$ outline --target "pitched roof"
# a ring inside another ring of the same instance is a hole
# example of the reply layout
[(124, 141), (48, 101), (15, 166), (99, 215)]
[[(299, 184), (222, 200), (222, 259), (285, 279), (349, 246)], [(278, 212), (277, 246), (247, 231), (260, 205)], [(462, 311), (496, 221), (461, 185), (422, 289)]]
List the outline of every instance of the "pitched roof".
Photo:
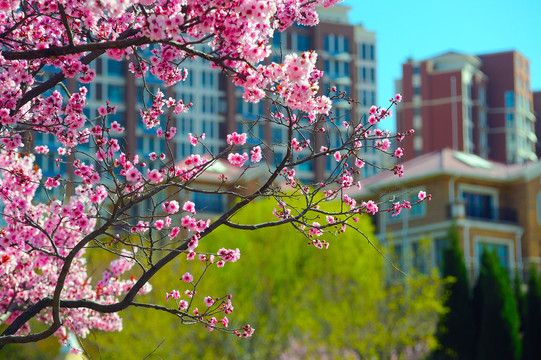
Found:
[(497, 182), (507, 182), (522, 179), (528, 180), (533, 177), (541, 175), (541, 162), (533, 162), (522, 164), (504, 164), (484, 159), (476, 155), (447, 149), (423, 155), (403, 163), (405, 172), (401, 179), (391, 171), (387, 171), (361, 180), (362, 188), (349, 191), (349, 195), (357, 197), (367, 193), (371, 193), (375, 192), (379, 189), (391, 186), (397, 186), (441, 175), (445, 175), (456, 177), (475, 179)]
[[(218, 158), (197, 177), (197, 181), (215, 183), (219, 183), (223, 182), (219, 178), (221, 174), (227, 175), (228, 180), (224, 183), (235, 183), (238, 181), (245, 183), (260, 177), (265, 173), (266, 168), (260, 165), (252, 166), (246, 166), (240, 167), (232, 165), (229, 161), (223, 158)], [(187, 156), (186, 158), (177, 163), (176, 166), (185, 167), (185, 162), (188, 158)], [(212, 157), (207, 154), (200, 156), (208, 161), (212, 161)]]

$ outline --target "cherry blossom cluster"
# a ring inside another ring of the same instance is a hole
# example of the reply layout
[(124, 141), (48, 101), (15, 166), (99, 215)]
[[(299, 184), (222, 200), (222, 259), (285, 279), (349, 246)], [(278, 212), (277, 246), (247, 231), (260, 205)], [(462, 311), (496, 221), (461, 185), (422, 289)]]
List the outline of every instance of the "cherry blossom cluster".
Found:
[[(319, 55), (312, 51), (285, 55), (281, 63), (267, 61), (274, 35), (295, 23), (310, 27), (318, 23), (317, 6), (332, 6), (337, 0), (294, 1), (216, 0), (25, 1), (11, 0), (0, 2), (0, 85), (0, 194), (6, 226), (0, 230), (0, 313), (8, 325), (29, 314), (50, 325), (60, 339), (65, 342), (70, 331), (83, 338), (93, 329), (116, 331), (123, 327), (116, 308), (112, 314), (98, 313), (96, 306), (126, 305), (133, 296), (150, 291), (149, 278), (179, 254), (219, 268), (240, 259), (240, 249), (221, 249), (212, 254), (195, 253), (201, 239), (226, 222), (233, 222), (237, 211), (260, 196), (274, 197), (279, 204), (273, 211), (277, 223), (289, 222), (318, 249), (330, 246), (324, 236), (346, 232), (349, 219), (381, 211), (372, 199), (359, 203), (345, 192), (356, 186), (365, 161), (358, 156), (360, 148), (370, 146), (399, 160), (405, 150), (397, 145), (410, 132), (394, 135), (377, 128), (377, 122), (392, 115), (391, 108), (402, 100), (399, 94), (392, 98), (390, 108), (372, 107), (365, 125), (332, 118), (331, 108), (334, 100), (354, 101), (341, 92), (336, 95), (323, 95), (318, 84), (324, 73), (315, 67)], [(126, 151), (120, 138), (127, 130), (113, 119), (117, 109), (106, 100), (97, 106), (97, 117), (86, 116), (88, 87), (74, 88), (73, 84), (94, 82), (96, 74), (92, 61), (99, 57), (128, 62), (128, 70), (143, 82), (143, 105), (136, 118), (125, 123), (139, 122), (147, 129), (155, 129), (155, 139), (167, 147), (177, 134), (173, 120), (190, 110), (193, 103), (174, 98), (169, 87), (191, 76), (182, 64), (199, 58), (229, 76), (235, 85), (241, 87), (245, 101), (273, 103), (272, 115), (258, 114), (261, 121), (288, 131), (288, 138), (279, 144), (268, 144), (246, 132), (233, 132), (225, 136), (226, 149), (213, 155), (205, 143), (205, 134), (188, 133), (187, 140), (199, 152), (177, 160), (169, 152), (148, 154), (149, 163)], [(239, 201), (216, 220), (195, 218), (204, 208), (183, 196), (188, 193), (197, 193), (198, 178), (224, 158), (244, 174), (252, 167), (270, 171), (268, 179), (250, 184), (259, 188), (250, 194), (241, 193), (241, 175), (219, 174), (220, 187), (210, 195), (236, 197)], [(223, 297), (204, 296), (198, 310), (194, 301), (199, 280), (187, 271), (180, 279), (189, 289), (167, 291), (166, 300), (176, 300), (175, 312), (184, 322), (199, 322), (210, 330), (229, 328), (228, 316), (233, 310), (230, 294)], [(301, 166), (304, 162), (330, 159), (335, 169), (317, 184), (303, 184)], [(94, 280), (87, 269), (85, 253), (98, 248), (116, 254), (115, 259), (103, 269), (101, 278)], [(53, 159), (58, 171), (43, 178), (41, 170), (34, 165), (35, 156)], [(41, 302), (59, 295), (63, 301), (83, 300), (78, 307), (56, 309)], [(53, 136), (56, 146), (34, 143), (39, 133)], [(343, 203), (340, 212), (326, 211), (324, 204), (332, 199)], [(27, 323), (5, 333), (7, 337), (31, 331)], [(164, 88), (153, 90), (145, 83), (150, 76), (163, 82)], [(240, 337), (251, 336), (255, 329), (248, 325), (233, 332)], [(405, 169), (398, 163), (391, 170), (401, 177)], [(297, 195), (302, 199), (302, 206), (286, 200)], [(393, 212), (408, 206), (401, 202), (389, 211)], [(419, 201), (430, 199), (430, 195), (419, 193)], [(69, 169), (70, 174), (60, 173), (61, 164)], [(338, 144), (330, 139), (339, 130)], [(277, 147), (282, 147), (279, 162)]]
[[(0, 232), (0, 303), (0, 313), (9, 315), (5, 323), (10, 324), (29, 306), (53, 294), (64, 259), (85, 235), (91, 232), (95, 224), (96, 209), (92, 204), (99, 204), (106, 194), (104, 186), (93, 187), (89, 185), (78, 187), (75, 194), (64, 204), (57, 200), (44, 204), (33, 204), (33, 200), (41, 180), (41, 170), (34, 167), (34, 155), (22, 156), (18, 153), (2, 151), (0, 155), (0, 194), (4, 207), (4, 220), (7, 225)], [(127, 292), (135, 284), (135, 279), (122, 279), (121, 275), (130, 269), (132, 264), (124, 253), (118, 259), (113, 260), (100, 281), (94, 287), (86, 269), (85, 253), (84, 249), (78, 252), (63, 285), (61, 295), (63, 299), (90, 299), (104, 304), (116, 301), (117, 297)], [(101, 314), (93, 310), (85, 309), (63, 309), (62, 313), (63, 325), (56, 333), (62, 340), (66, 340), (66, 328), (82, 337), (87, 335), (92, 328), (109, 331), (122, 329), (122, 322), (117, 314)], [(38, 318), (47, 323), (52, 321), (50, 312), (45, 312)], [(141, 293), (150, 291), (150, 284), (141, 289)], [(20, 330), (26, 332), (30, 330), (28, 326)]]
[[(202, 324), (210, 331), (216, 330), (225, 331), (230, 331), (237, 335), (240, 334), (245, 337), (251, 336), (254, 331), (249, 324), (241, 329), (228, 330), (230, 320), (226, 317), (233, 312), (232, 295), (230, 294), (221, 297), (205, 296), (203, 299), (202, 310), (195, 306), (196, 297), (198, 293), (197, 288), (204, 274), (215, 262), (216, 258), (214, 254), (199, 254), (199, 261), (203, 263), (205, 268), (203, 272), (196, 280), (191, 272), (187, 272), (182, 275), (180, 280), (191, 286), (183, 292), (185, 297), (183, 300), (181, 291), (174, 289), (165, 294), (165, 301), (173, 299), (176, 305), (176, 309), (180, 314), (181, 320), (190, 323), (197, 322)], [(217, 268), (223, 268), (225, 262), (236, 262), (240, 256), (239, 248), (235, 250), (222, 248), (218, 251), (217, 256), (220, 260), (216, 262)], [(187, 257), (188, 260), (193, 260), (197, 254), (193, 250), (189, 250)], [(222, 312), (224, 316), (220, 319), (216, 317)]]

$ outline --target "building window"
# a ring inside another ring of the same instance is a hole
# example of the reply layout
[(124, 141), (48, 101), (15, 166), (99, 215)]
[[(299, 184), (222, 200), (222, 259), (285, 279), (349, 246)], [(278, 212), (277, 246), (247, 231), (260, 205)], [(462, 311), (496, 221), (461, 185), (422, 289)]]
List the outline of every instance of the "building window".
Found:
[(443, 272), (443, 265), (444, 253), (450, 246), (450, 242), (448, 238), (446, 237), (442, 237), (444, 238), (437, 238), (434, 240), (435, 254), (435, 265), (439, 270), (441, 275)]
[(502, 265), (508, 270), (510, 269), (509, 248), (508, 244), (494, 243), (495, 242), (482, 241), (477, 244), (478, 247), (479, 261), (480, 264), (482, 256), (485, 251), (495, 252), (499, 259), (501, 265)]
[(344, 76), (349, 77), (350, 73), (349, 68), (349, 62), (343, 62), (343, 71), (341, 75)]
[(509, 130), (510, 129), (514, 128), (514, 117), (512, 112), (507, 112), (505, 116), (506, 120), (506, 126)]
[(488, 194), (480, 194), (476, 193), (464, 192), (463, 194), (463, 198), (465, 202), (466, 210), (466, 215), (473, 218), (488, 219), (495, 219), (495, 212), (493, 206), (493, 197)]
[[(274, 32), (273, 38), (272, 41), (272, 45), (277, 48), (280, 48), (282, 40), (282, 34), (277, 32)], [(283, 44), (284, 46), (285, 48), (285, 44)]]
[(123, 103), (125, 100), (125, 91), (124, 86), (112, 85), (108, 85), (108, 98), (111, 102), (116, 103)]
[(427, 262), (428, 255), (426, 247), (420, 240), (411, 244), (412, 256), (412, 265), (415, 270), (420, 273), (424, 274), (428, 274), (428, 260)]
[(419, 66), (417, 65), (413, 65), (413, 74), (415, 75), (419, 74)]
[(301, 34), (297, 34), (297, 38), (296, 36), (297, 42), (297, 51), (302, 51), (302, 52), (311, 50), (312, 47), (311, 42), (311, 38), (307, 35)]
[(418, 86), (414, 86), (413, 91), (414, 95), (420, 95), (420, 87)]
[(324, 38), (324, 50), (330, 53), (331, 53), (331, 43), (333, 39), (331, 39), (331, 35), (326, 35)]
[(125, 75), (124, 66), (124, 62), (122, 61), (118, 61), (110, 59), (109, 59), (107, 63), (108, 69), (107, 76), (124, 77)]
[[(426, 201), (425, 201), (411, 207), (411, 209), (407, 209), (403, 210), (396, 216), (389, 215), (390, 217), (389, 222), (397, 222), (402, 220), (403, 213), (406, 212), (409, 219), (413, 219), (425, 216), (426, 214)], [(413, 191), (407, 196), (403, 198), (408, 201), (412, 204), (416, 203), (418, 200), (418, 191)], [(402, 198), (397, 197), (393, 202), (397, 201), (402, 202)]]
[(375, 60), (375, 47), (372, 43), (370, 46), (369, 44), (369, 60)]
[(224, 211), (226, 207), (224, 201), (224, 197), (220, 195), (214, 194), (210, 194), (193, 192), (192, 195), (192, 199), (198, 208), (197, 211), (205, 212), (220, 213)]
[(332, 55), (344, 52), (349, 53), (349, 39), (341, 35), (335, 36), (333, 34), (325, 35), (324, 42), (324, 50), (328, 52), (328, 53)]
[[(404, 261), (404, 257), (403, 248), (401, 244), (394, 244), (392, 247), (392, 260), (394, 264), (397, 264), (400, 269), (404, 269), (405, 262)], [(396, 275), (394, 276), (399, 276), (399, 272), (395, 271), (391, 272)]]
[(478, 95), (480, 104), (482, 105), (486, 105), (486, 89), (482, 87), (480, 87), (478, 91)]
[(96, 72), (99, 76), (100, 75), (103, 73), (103, 60), (102, 58), (98, 58), (97, 60), (96, 58)]
[(514, 92), (512, 91), (506, 91), (504, 97), (505, 95), (505, 106), (508, 107), (514, 107), (515, 101), (514, 96)]
[(541, 224), (541, 191), (539, 191), (537, 195), (537, 220), (538, 224)]
[(277, 127), (274, 127), (272, 130), (272, 142), (275, 143), (282, 143), (283, 139), (282, 133), (282, 129)]
[(102, 100), (103, 96), (103, 87), (101, 83), (97, 83), (95, 84), (96, 94), (95, 99), (98, 100)]
[[(413, 207), (409, 210), (410, 212), (411, 217), (422, 217), (426, 215), (426, 207), (427, 201), (423, 201), (416, 205), (412, 206)], [(417, 193), (409, 195), (411, 196), (409, 200), (412, 204), (418, 201), (418, 193)]]

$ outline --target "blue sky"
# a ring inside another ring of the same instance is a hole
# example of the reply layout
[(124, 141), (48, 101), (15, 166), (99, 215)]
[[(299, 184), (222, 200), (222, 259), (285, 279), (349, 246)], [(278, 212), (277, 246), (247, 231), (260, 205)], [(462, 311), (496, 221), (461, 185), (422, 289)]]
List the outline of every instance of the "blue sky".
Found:
[(345, 0), (342, 4), (352, 7), (349, 15), (350, 22), (354, 24), (361, 23), (366, 29), (376, 32), (377, 40), (379, 105), (386, 105), (387, 101), (394, 93), (394, 79), (399, 78), (401, 74), (401, 65), (409, 57), (420, 60), (451, 50), (476, 54), (513, 50), (517, 50), (529, 59), (532, 91), (541, 91), (541, 0), (519, 0), (515, 1), (503, 0), (465, 0), (443, 1), (438, 0), (406, 1), (401, 0), (375, 1)]

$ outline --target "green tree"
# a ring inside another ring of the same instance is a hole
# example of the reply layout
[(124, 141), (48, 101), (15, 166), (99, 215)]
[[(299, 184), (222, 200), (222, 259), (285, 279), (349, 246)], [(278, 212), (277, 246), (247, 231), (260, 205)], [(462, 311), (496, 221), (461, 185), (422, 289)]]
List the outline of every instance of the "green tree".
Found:
[[(143, 358), (186, 358), (209, 359), (219, 358), (242, 359), (265, 359), (286, 356), (293, 358), (369, 358), (377, 356), (382, 359), (389, 358), (392, 350), (399, 350), (419, 344), (432, 344), (434, 331), (441, 305), (438, 299), (442, 281), (435, 275), (409, 276), (407, 288), (403, 283), (387, 286), (383, 259), (363, 236), (351, 229), (334, 239), (328, 239), (331, 244), (328, 250), (319, 250), (307, 244), (303, 236), (291, 231), (289, 227), (274, 227), (251, 231), (238, 232), (232, 229), (220, 229), (197, 250), (212, 252), (218, 247), (241, 248), (241, 260), (222, 269), (211, 268), (212, 275), (203, 279), (197, 291), (205, 297), (207, 291), (229, 293), (234, 295), (235, 310), (231, 317), (232, 326), (249, 322), (256, 330), (252, 338), (240, 339), (227, 334), (203, 331), (199, 328), (176, 327), (163, 317), (150, 318), (146, 312), (135, 309), (122, 313), (126, 326), (123, 332), (115, 334), (97, 333), (84, 346), (94, 358), (101, 352), (102, 359)], [(199, 265), (196, 260), (186, 265), (186, 261), (170, 266), (163, 276), (153, 283), (154, 291), (147, 296), (158, 296), (154, 301), (167, 306), (163, 294), (175, 288), (183, 292), (182, 284), (177, 278), (186, 271), (196, 272)], [(233, 220), (239, 223), (259, 223), (270, 219), (275, 202), (263, 201), (249, 206)], [(377, 246), (369, 216), (361, 215), (357, 226)]]
[(454, 225), (449, 232), (450, 247), (443, 252), (443, 267), (442, 276), (449, 279), (444, 286), (444, 305), (448, 310), (440, 317), (437, 329), (437, 338), (440, 345), (433, 355), (433, 359), (473, 359), (475, 329), (472, 308), (468, 275), (463, 256), (463, 253), (459, 245), (459, 239), (457, 230)]
[(541, 282), (536, 270), (533, 266), (529, 271), (528, 288), (525, 301), (525, 316), (522, 359), (526, 360), (541, 359)]
[(490, 251), (484, 251), (482, 256), (480, 273), (478, 278), (480, 299), (479, 334), (476, 359), (483, 360), (500, 360), (520, 359), (519, 322), (519, 316), (517, 306), (506, 269), (500, 264), (497, 255)]
[(526, 313), (525, 302), (526, 300), (525, 295), (522, 289), (522, 282), (520, 278), (519, 272), (518, 270), (515, 274), (513, 282), (513, 289), (517, 305), (520, 318), (520, 327), (519, 331), (522, 332), (524, 331), (524, 325), (526, 321)]

